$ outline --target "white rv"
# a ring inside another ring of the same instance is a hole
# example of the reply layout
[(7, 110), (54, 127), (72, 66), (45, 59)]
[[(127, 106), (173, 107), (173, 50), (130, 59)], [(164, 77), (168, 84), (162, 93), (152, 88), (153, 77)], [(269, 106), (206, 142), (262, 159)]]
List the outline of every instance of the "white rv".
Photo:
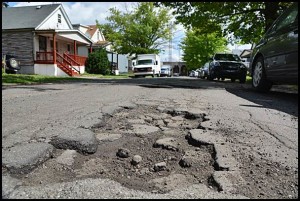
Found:
[(136, 62), (133, 63), (134, 71), (134, 75), (135, 77), (140, 76), (144, 76), (150, 75), (153, 77), (156, 75), (158, 77), (160, 76), (161, 70), (161, 64), (159, 55), (155, 54), (139, 54), (138, 56), (137, 54)]

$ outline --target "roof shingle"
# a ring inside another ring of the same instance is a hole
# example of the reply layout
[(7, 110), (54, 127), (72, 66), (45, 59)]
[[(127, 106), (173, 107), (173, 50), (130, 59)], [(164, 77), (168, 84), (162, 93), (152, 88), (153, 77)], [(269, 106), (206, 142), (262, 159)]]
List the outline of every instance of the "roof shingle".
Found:
[(41, 5), (39, 9), (38, 6), (11, 7), (3, 8), (2, 9), (2, 30), (5, 29), (18, 29), (35, 28), (48, 16), (59, 6), (62, 4), (50, 4), (48, 5)]

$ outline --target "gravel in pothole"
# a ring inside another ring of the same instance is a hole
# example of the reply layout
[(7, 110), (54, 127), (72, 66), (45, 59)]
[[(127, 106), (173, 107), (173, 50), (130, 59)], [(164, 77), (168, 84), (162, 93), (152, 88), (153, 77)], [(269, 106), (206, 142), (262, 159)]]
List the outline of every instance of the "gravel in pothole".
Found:
[[(24, 185), (31, 185), (70, 181), (87, 178), (108, 178), (116, 181), (129, 188), (145, 191), (161, 193), (165, 193), (178, 187), (182, 187), (200, 183), (206, 184), (212, 188), (210, 181), (211, 176), (214, 171), (213, 165), (214, 161), (212, 157), (212, 147), (206, 146), (202, 146), (196, 147), (189, 144), (185, 138), (189, 130), (199, 127), (202, 119), (187, 119), (183, 116), (178, 115), (176, 116), (160, 112), (153, 106), (139, 106), (133, 109), (124, 109), (120, 110), (111, 116), (104, 116), (101, 122), (94, 126), (93, 130), (99, 141), (99, 145), (96, 153), (88, 155), (83, 155), (69, 151), (64, 154), (69, 154), (68, 162), (61, 162), (59, 158), (65, 150), (56, 149), (53, 157), (27, 175), (14, 175), (22, 179)], [(172, 144), (166, 147), (162, 146), (155, 146), (157, 141), (166, 138)]]

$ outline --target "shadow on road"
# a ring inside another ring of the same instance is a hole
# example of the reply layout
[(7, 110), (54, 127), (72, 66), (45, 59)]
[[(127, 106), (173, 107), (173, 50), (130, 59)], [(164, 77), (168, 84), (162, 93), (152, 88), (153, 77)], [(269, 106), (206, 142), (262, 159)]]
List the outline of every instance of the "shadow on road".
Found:
[[(176, 88), (197, 89), (202, 89), (221, 88), (227, 87), (231, 87), (230, 85), (236, 87), (240, 85), (239, 83), (231, 83), (211, 82), (207, 81), (209, 80), (205, 80), (194, 78), (185, 77), (163, 78), (152, 78), (135, 78), (115, 79), (111, 79), (89, 78), (85, 78), (76, 80), (51, 83), (54, 84), (84, 84), (82, 85), (91, 84), (101, 84), (124, 85), (132, 85), (150, 88)], [(36, 89), (37, 91), (48, 90), (54, 90), (48, 87), (49, 83), (45, 83), (43, 84), (19, 85), (2, 85), (2, 90), (9, 88), (27, 88)]]
[(226, 92), (227, 91), (237, 96), (250, 101), (256, 104), (260, 105), (261, 106), (245, 105), (241, 105), (239, 106), (246, 107), (259, 107), (273, 109), (298, 117), (298, 94), (296, 93), (288, 93), (276, 91), (271, 91), (267, 93), (260, 93), (256, 92), (250, 88), (240, 89), (226, 88)]
[[(197, 78), (183, 77), (159, 78), (152, 78), (147, 78), (107, 79), (91, 78), (87, 78), (70, 81), (60, 82), (62, 83), (45, 84), (23, 85), (9, 85), (11, 86), (2, 85), (2, 90), (9, 88), (19, 88), (30, 89), (42, 92), (49, 90), (63, 90), (58, 87), (56, 88), (57, 85), (62, 84), (76, 84), (80, 85), (99, 84), (122, 85), (130, 85), (151, 88), (163, 88), (174, 89), (178, 88), (191, 89), (210, 89), (208, 90), (217, 89), (224, 89), (230, 93), (257, 104), (261, 107), (273, 109), (281, 111), (289, 114), (298, 117), (298, 92), (294, 93), (289, 93), (277, 91), (271, 91), (268, 93), (259, 93), (252, 90), (250, 84), (241, 84), (237, 82), (232, 83), (227, 79), (224, 81), (210, 81)], [(252, 105), (240, 105), (246, 107), (257, 107)]]

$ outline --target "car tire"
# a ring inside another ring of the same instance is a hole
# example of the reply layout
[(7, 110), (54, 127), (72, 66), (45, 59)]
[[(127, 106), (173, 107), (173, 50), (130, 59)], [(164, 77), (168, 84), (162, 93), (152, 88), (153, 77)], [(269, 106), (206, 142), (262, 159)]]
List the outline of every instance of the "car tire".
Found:
[(256, 59), (253, 66), (252, 79), (252, 86), (256, 91), (265, 92), (269, 91), (271, 89), (272, 85), (272, 83), (266, 79), (265, 67), (264, 66), (264, 61), (263, 57), (260, 57)]
[(239, 81), (239, 82), (243, 84), (244, 83), (246, 82), (246, 76), (244, 76), (240, 78)]
[(208, 75), (207, 79), (211, 81), (214, 79), (211, 75)]
[(235, 82), (236, 79), (232, 78), (231, 77), (231, 82)]

